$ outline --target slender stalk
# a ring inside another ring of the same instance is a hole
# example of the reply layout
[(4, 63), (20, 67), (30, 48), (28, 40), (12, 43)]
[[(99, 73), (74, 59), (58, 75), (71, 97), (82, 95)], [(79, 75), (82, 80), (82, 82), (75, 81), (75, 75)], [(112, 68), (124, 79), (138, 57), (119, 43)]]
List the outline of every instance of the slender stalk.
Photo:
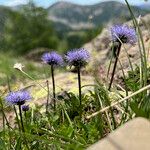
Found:
[[(126, 95), (127, 97), (128, 95), (128, 88), (126, 82), (126, 78), (125, 73), (123, 69), (123, 67), (120, 60), (119, 59), (119, 63), (121, 67), (121, 69), (123, 74), (125, 87)], [(126, 114), (125, 118), (127, 116), (126, 113), (128, 112), (129, 104), (128, 99), (126, 102), (125, 113), (126, 111), (125, 116)]]
[(133, 70), (134, 72), (133, 67), (131, 60), (129, 56), (129, 54), (127, 50), (119, 37), (116, 35), (116, 36), (118, 40), (122, 45), (125, 51), (129, 61), (129, 65), (130, 65), (132, 72)]
[[(112, 55), (109, 67), (107, 75), (108, 78), (108, 73), (109, 73), (112, 61), (113, 57), (113, 55), (115, 55), (115, 59), (116, 58), (113, 70), (112, 74), (111, 79), (108, 90), (112, 89), (111, 88), (111, 87), (113, 80), (116, 68), (119, 56), (121, 47), (121, 42), (118, 43), (120, 44), (116, 46), (116, 44), (115, 46), (113, 42), (112, 53)], [(113, 110), (114, 109), (110, 108), (110, 111), (112, 118), (113, 129), (117, 128), (116, 127), (116, 121), (114, 115)], [(109, 98), (107, 102), (110, 107), (111, 103), (109, 100)], [(111, 128), (112, 130), (112, 125)]]
[(5, 118), (3, 114), (3, 128), (5, 134)]
[(25, 110), (24, 115), (26, 119), (27, 117), (26, 111)]
[(28, 74), (22, 70), (20, 70), (23, 74), (33, 81), (35, 82), (46, 91), (47, 91), (45, 87), (42, 86), (44, 85), (42, 85), (38, 82), (37, 82), (35, 78), (32, 77)]
[(118, 58), (119, 62), (123, 76), (124, 80), (125, 88), (126, 96), (128, 96), (128, 88), (126, 82), (126, 78), (125, 73), (123, 67), (123, 65), (122, 65), (120, 60)]
[(56, 109), (56, 98), (55, 89), (55, 85), (54, 72), (54, 67), (55, 66), (51, 65), (51, 69), (52, 81), (53, 89), (53, 93), (54, 107), (54, 112)]
[[(25, 133), (25, 131), (24, 127), (22, 114), (21, 105), (18, 105), (19, 109), (20, 121), (21, 119), (22, 132)], [(24, 136), (25, 144), (27, 149), (30, 150), (29, 146), (28, 145), (26, 137), (23, 135)]]
[[(110, 127), (111, 131), (113, 131), (112, 124), (111, 126), (111, 121), (109, 117), (108, 111), (105, 112), (107, 118), (109, 127)], [(103, 110), (104, 106), (103, 108), (103, 103), (101, 99), (99, 94), (97, 94), (97, 95), (99, 102), (100, 108), (102, 108)], [(97, 89), (96, 88), (96, 93), (98, 93)]]
[(79, 95), (80, 106), (80, 108), (82, 104), (82, 100), (81, 89), (81, 79), (80, 70), (80, 66), (77, 67), (78, 77), (78, 81)]
[(15, 106), (14, 105), (14, 110), (16, 117), (18, 125), (19, 131), (21, 131), (21, 129), (18, 116), (17, 111)]
[(47, 96), (46, 109), (46, 114), (48, 111), (49, 99), (49, 92), (50, 94), (49, 87), (49, 81), (48, 80), (46, 81), (47, 87)]
[(69, 123), (72, 128), (73, 128), (73, 126), (70, 118), (66, 110), (63, 105), (64, 104), (61, 105), (64, 112)]
[(25, 110), (24, 114), (25, 120), (25, 126), (27, 126), (27, 112)]
[[(7, 124), (9, 135), (9, 147), (11, 150), (11, 145), (12, 141), (11, 140), (11, 136), (10, 131), (12, 128), (10, 125), (4, 112), (3, 105), (1, 101), (1, 100), (0, 98), (1, 110), (3, 115), (3, 119), (6, 119), (2, 121), (4, 121), (5, 122), (6, 121), (6, 126)], [(3, 129), (5, 133), (5, 128), (3, 128)]]
[[(147, 62), (146, 49), (145, 49), (143, 37), (142, 32), (139, 26), (139, 23), (135, 17), (133, 12), (127, 0), (125, 0), (126, 3), (132, 17), (134, 26), (135, 26), (138, 34), (137, 33), (138, 37), (138, 41), (139, 49), (141, 57), (141, 64), (142, 62), (141, 66), (142, 74), (141, 78), (142, 76), (141, 81), (142, 81), (141, 83), (141, 87), (146, 86), (147, 84), (147, 77), (148, 79), (147, 72), (148, 74), (147, 67)], [(146, 95), (147, 94), (147, 90), (146, 92), (145, 90), (142, 96)]]
[(115, 106), (127, 100), (131, 100), (131, 98), (132, 98), (136, 95), (149, 89), (150, 89), (150, 85), (148, 85), (144, 87), (135, 92), (130, 95), (126, 96), (128, 97), (123, 98), (120, 100), (111, 104), (111, 105), (104, 108), (86, 117), (86, 119), (89, 119), (99, 114), (100, 113), (102, 113)]
[(5, 125), (5, 118), (3, 114), (2, 118), (3, 122), (3, 126), (4, 138), (5, 140), (5, 134), (6, 130)]
[[(3, 117), (4, 121), (3, 123), (5, 124), (6, 123), (7, 127), (8, 125), (9, 139), (9, 147), (11, 150), (11, 145), (12, 141), (11, 140), (11, 136), (10, 131), (12, 128), (9, 123), (9, 121), (8, 121), (6, 116), (4, 112), (3, 102), (2, 104), (1, 100), (2, 99), (0, 99), (2, 110)], [(9, 78), (7, 75), (7, 80), (8, 90), (11, 91), (10, 86)], [(5, 126), (4, 129), (5, 131)], [(5, 121), (6, 121), (6, 122), (5, 122)]]
[(114, 42), (111, 49), (112, 53), (111, 51), (111, 57), (110, 61), (107, 72), (107, 78), (108, 78), (111, 66), (113, 58), (114, 58), (114, 46), (115, 48), (114, 44)]
[(22, 132), (25, 132), (23, 122), (22, 116), (21, 105), (18, 105), (19, 109), (20, 121), (21, 119)]
[(114, 75), (115, 73), (118, 60), (121, 48), (121, 44), (122, 43), (118, 42), (119, 43), (117, 48), (115, 49), (117, 50), (113, 49), (116, 51), (117, 51), (116, 54), (116, 58), (113, 69), (111, 78), (108, 90), (110, 91), (114, 77)]
[(144, 44), (144, 42), (141, 29), (140, 28), (137, 20), (134, 15), (132, 10), (127, 0), (125, 0), (125, 1), (127, 5), (131, 15), (134, 21), (134, 23), (133, 21), (134, 25), (138, 28), (137, 29), (139, 35), (139, 39), (140, 38), (143, 51), (144, 64), (145, 66), (143, 67), (146, 67), (146, 68), (145, 72), (146, 70), (145, 74), (146, 74), (145, 76), (147, 77), (147, 59), (146, 60), (147, 56), (146, 58), (146, 52)]

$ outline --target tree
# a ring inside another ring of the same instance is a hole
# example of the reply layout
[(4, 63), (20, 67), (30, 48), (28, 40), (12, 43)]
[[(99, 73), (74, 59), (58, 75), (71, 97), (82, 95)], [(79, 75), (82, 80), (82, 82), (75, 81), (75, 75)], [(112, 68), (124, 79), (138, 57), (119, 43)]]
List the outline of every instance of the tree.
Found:
[(36, 7), (33, 3), (29, 3), (28, 5), (23, 6), (20, 11), (16, 11), (12, 13), (10, 13), (5, 26), (5, 35), (4, 33), (5, 39), (5, 44), (7, 49), (12, 50), (18, 53), (22, 54), (27, 52), (34, 48), (43, 47), (53, 49), (57, 48), (58, 43), (58, 39), (54, 30), (53, 29), (51, 22), (47, 19), (47, 13), (45, 9), (40, 7)]

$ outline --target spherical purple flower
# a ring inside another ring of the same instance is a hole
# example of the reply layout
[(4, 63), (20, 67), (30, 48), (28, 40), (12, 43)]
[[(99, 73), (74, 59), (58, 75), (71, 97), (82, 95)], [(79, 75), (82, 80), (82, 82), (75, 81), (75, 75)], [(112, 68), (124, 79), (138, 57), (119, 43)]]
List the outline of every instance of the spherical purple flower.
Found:
[(111, 30), (112, 40), (115, 42), (119, 42), (119, 38), (123, 44), (124, 43), (135, 44), (137, 39), (136, 38), (136, 34), (135, 29), (130, 27), (126, 25), (116, 25), (112, 27)]
[(27, 101), (31, 99), (31, 97), (28, 91), (23, 91), (19, 90), (21, 91), (10, 92), (6, 97), (7, 98), (5, 98), (8, 103), (16, 105), (22, 105)]
[(83, 48), (79, 48), (81, 49), (74, 49), (68, 52), (66, 56), (66, 60), (70, 66), (73, 66), (78, 67), (76, 66), (82, 67), (86, 65), (88, 61), (90, 56), (88, 51)]
[(29, 105), (22, 105), (22, 111), (28, 111), (29, 109)]
[(60, 55), (53, 51), (54, 52), (48, 52), (43, 54), (41, 59), (44, 60), (42, 61), (50, 65), (61, 66), (63, 65), (63, 58), (60, 56), (62, 55)]

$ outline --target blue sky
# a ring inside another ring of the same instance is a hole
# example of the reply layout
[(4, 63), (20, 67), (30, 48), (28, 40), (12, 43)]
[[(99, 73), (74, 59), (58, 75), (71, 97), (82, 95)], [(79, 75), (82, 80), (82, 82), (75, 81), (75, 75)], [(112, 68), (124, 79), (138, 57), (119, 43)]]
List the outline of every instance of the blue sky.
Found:
[[(0, 0), (0, 5), (11, 6), (13, 6), (21, 4), (25, 4), (30, 0)], [(111, 1), (109, 0), (64, 0), (67, 1), (75, 3), (85, 5), (89, 5), (97, 3), (104, 1)], [(47, 7), (51, 5), (56, 2), (61, 1), (65, 1), (63, 0), (33, 0), (36, 4), (40, 6)], [(129, 0), (127, 1), (131, 4), (139, 5), (145, 3), (149, 3), (150, 5), (150, 0), (148, 2), (144, 2), (144, 0)], [(124, 0), (115, 0), (117, 1), (124, 2)]]

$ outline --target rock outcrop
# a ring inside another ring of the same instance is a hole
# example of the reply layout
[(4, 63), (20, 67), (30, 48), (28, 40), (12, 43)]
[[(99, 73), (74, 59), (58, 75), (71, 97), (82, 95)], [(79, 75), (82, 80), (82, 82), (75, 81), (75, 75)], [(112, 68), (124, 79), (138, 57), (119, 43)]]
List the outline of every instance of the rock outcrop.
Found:
[[(105, 74), (107, 71), (107, 69), (109, 65), (109, 63), (111, 59), (111, 44), (110, 26), (101, 31), (103, 32), (102, 33), (90, 42), (85, 44), (83, 47), (87, 49), (90, 53), (92, 57), (91, 58), (92, 65), (90, 66), (96, 65), (94, 64), (101, 66), (102, 69), (103, 67)], [(122, 47), (119, 59), (122, 65), (125, 72), (126, 73), (129, 69), (130, 71), (130, 66), (127, 55), (128, 52), (128, 55), (134, 67), (136, 63), (138, 66), (140, 63), (140, 54), (138, 42), (134, 45), (129, 45), (125, 44)], [(146, 51), (148, 64), (149, 64), (150, 60), (150, 52), (149, 54), (150, 48), (150, 14), (146, 15), (137, 19), (139, 23), (140, 29), (141, 30), (144, 43), (144, 46)], [(118, 64), (116, 74), (119, 75), (121, 75), (121, 68), (119, 64), (118, 62)], [(129, 26), (133, 26), (133, 25), (132, 21), (125, 23), (128, 24)], [(140, 43), (140, 48), (142, 51), (142, 47)], [(127, 53), (126, 52), (127, 50)]]

